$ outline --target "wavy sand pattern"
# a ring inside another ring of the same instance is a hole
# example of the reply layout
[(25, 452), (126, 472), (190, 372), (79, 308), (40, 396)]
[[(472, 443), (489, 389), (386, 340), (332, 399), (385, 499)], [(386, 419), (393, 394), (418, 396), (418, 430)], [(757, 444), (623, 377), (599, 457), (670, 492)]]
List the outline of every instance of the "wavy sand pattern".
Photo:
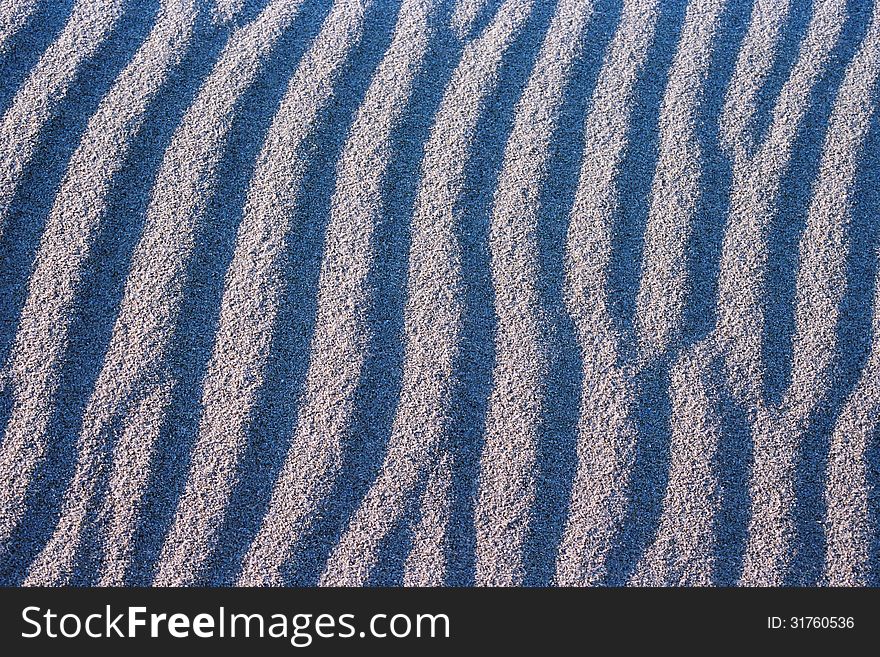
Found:
[(880, 0), (0, 0), (0, 583), (11, 585), (880, 585)]

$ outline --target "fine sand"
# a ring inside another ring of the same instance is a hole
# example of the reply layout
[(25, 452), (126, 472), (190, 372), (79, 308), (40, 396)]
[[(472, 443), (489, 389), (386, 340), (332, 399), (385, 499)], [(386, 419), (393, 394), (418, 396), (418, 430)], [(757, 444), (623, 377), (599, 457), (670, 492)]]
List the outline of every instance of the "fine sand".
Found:
[(7, 585), (771, 585), (880, 585), (880, 66), (880, 0), (0, 0), (0, 583)]

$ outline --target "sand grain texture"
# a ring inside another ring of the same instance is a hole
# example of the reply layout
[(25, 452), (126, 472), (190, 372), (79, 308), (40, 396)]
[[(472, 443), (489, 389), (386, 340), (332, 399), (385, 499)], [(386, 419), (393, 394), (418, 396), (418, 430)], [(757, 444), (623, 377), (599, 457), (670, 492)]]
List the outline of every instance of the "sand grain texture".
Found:
[(653, 585), (879, 585), (880, 546), (880, 0), (363, 0), (0, 0), (0, 582), (7, 585)]

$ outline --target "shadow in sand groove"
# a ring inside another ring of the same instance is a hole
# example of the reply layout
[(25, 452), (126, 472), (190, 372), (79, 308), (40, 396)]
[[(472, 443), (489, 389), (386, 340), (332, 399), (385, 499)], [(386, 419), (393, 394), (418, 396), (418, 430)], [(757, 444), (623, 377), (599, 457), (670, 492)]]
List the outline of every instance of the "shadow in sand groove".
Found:
[[(391, 431), (400, 390), (404, 356), (404, 317), (406, 300), (409, 247), (409, 224), (421, 180), (421, 164), (442, 96), (460, 56), (462, 46), (449, 27), (452, 6), (448, 3), (440, 10), (423, 69), (416, 78), (411, 103), (399, 128), (393, 135), (388, 174), (383, 191), (386, 221), (379, 225), (375, 236), (377, 266), (372, 269), (369, 286), (375, 294), (368, 322), (372, 336), (361, 379), (355, 397), (356, 412), (345, 464), (338, 490), (342, 503), (335, 507), (339, 533), (344, 530), (380, 470)], [(400, 579), (402, 560), (398, 553), (407, 552), (410, 539), (410, 519), (418, 514), (418, 496), (413, 496), (412, 505), (379, 549), (380, 560), (375, 569), (374, 580)], [(479, 34), (493, 15), (490, 11), (475, 27), (472, 34)], [(421, 494), (427, 481), (424, 477), (415, 490)], [(340, 490), (343, 482), (350, 484), (349, 491)]]
[[(874, 112), (863, 150), (857, 162), (858, 170), (852, 197), (851, 220), (847, 235), (850, 249), (847, 265), (847, 285), (841, 308), (841, 319), (838, 325), (838, 371), (829, 414), (836, 420), (843, 406), (864, 373), (872, 348), (876, 349), (880, 336), (873, 331), (872, 320), (875, 313), (876, 287), (880, 270), (880, 156), (880, 104), (875, 100)], [(873, 436), (868, 436), (866, 460), (869, 501), (869, 527), (873, 531), (868, 560), (874, 566), (866, 581), (872, 586), (880, 586), (880, 530), (880, 425)]]
[(237, 10), (232, 20), (228, 22), (228, 30), (237, 29), (242, 27), (253, 21), (273, 0), (240, 0), (241, 4), (241, 8)]
[(150, 482), (143, 506), (133, 562), (140, 565), (139, 571), (132, 574), (133, 583), (146, 584), (151, 582), (163, 544), (186, 484), (192, 448), (198, 436), (202, 384), (216, 334), (225, 275), (234, 250), (236, 232), (241, 220), (245, 196), (263, 140), (295, 67), (319, 25), (324, 11), (317, 18), (306, 6), (281, 36), (260, 68), (252, 84), (236, 102), (235, 115), (217, 167), (215, 189), (219, 191), (210, 199), (197, 232), (193, 253), (186, 275), (187, 284), (175, 334), (174, 346), (167, 360), (177, 383), (164, 426), (154, 451)]
[[(461, 246), (463, 325), (457, 358), (453, 366), (453, 379), (456, 383), (451, 394), (446, 446), (452, 455), (453, 482), (451, 495), (456, 499), (462, 471), (466, 472), (471, 487), (468, 510), (463, 516), (453, 515), (457, 524), (455, 528), (450, 527), (448, 541), (452, 543), (451, 533), (463, 530), (473, 535), (473, 504), (479, 468), (479, 451), (471, 451), (482, 439), (485, 421), (486, 402), (490, 388), (494, 318), (492, 289), (488, 263), (488, 228), (493, 196), (503, 159), (504, 148), (512, 128), (513, 112), (531, 71), (552, 13), (552, 8), (537, 3), (526, 23), (504, 56), (496, 89), (484, 102), (466, 170), (462, 194), (456, 209), (458, 239)], [(387, 541), (372, 578), (373, 583), (389, 585), (402, 583), (403, 566), (411, 544), (411, 533), (419, 519), (419, 506), (416, 502), (400, 528)]]
[[(421, 180), (421, 163), (443, 93), (460, 56), (462, 45), (449, 28), (450, 6), (444, 6), (432, 21), (434, 25), (423, 68), (414, 80), (412, 99), (397, 128), (392, 132), (389, 168), (383, 187), (383, 220), (376, 228), (375, 241), (376, 255), (368, 279), (368, 288), (373, 291), (373, 299), (366, 318), (370, 339), (360, 381), (355, 391), (353, 420), (349, 439), (343, 446), (342, 469), (312, 528), (297, 547), (286, 565), (286, 581), (291, 584), (315, 584), (323, 570), (332, 548), (338, 541), (380, 470), (386, 451), (400, 390), (403, 362), (403, 329), (409, 247), (409, 223)], [(394, 543), (407, 545), (410, 513), (405, 513), (401, 521), (383, 542), (381, 572), (394, 571), (399, 575), (400, 567), (390, 565), (385, 555)]]
[[(383, 185), (383, 202), (382, 219), (375, 227), (373, 246), (375, 252), (366, 285), (373, 295), (365, 319), (369, 337), (360, 380), (355, 390), (352, 425), (343, 446), (342, 465), (337, 479), (322, 505), (313, 524), (285, 565), (285, 582), (296, 585), (311, 585), (317, 582), (329, 555), (380, 469), (392, 423), (400, 384), (403, 355), (402, 336), (409, 240), (408, 225), (419, 183), (421, 161), (434, 115), (454, 64), (452, 36), (446, 29), (447, 15), (443, 12), (431, 20), (443, 24), (434, 26), (423, 68), (415, 78), (410, 106), (405, 110), (396, 130), (392, 131), (388, 168)], [(444, 62), (443, 67), (431, 67), (435, 57)]]
[[(848, 4), (848, 18), (830, 60), (838, 64), (830, 67), (812, 93), (812, 104), (804, 120), (804, 129), (794, 144), (793, 164), (783, 179), (780, 211), (770, 229), (770, 255), (768, 309), (765, 330), (765, 345), (769, 342), (766, 334), (775, 334), (778, 358), (775, 363), (767, 359), (767, 370), (783, 377), (784, 387), (790, 384), (793, 355), (794, 321), (799, 242), (804, 229), (832, 110), (847, 67), (865, 36), (870, 20), (871, 6), (863, 0), (851, 0)], [(805, 586), (817, 585), (823, 576), (825, 557), (825, 479), (830, 439), (836, 412), (849, 392), (848, 387), (833, 384), (828, 398), (819, 402), (799, 448), (796, 466), (794, 516), (796, 533), (791, 564), (785, 581), (786, 585)]]
[(24, 170), (10, 205), (5, 228), (0, 239), (0, 362), (6, 363), (18, 326), (18, 320), (27, 292), (27, 283), (47, 216), (70, 159), (99, 103), (148, 33), (158, 6), (158, 0), (134, 4), (71, 82), (70, 90), (40, 134), (39, 143), (30, 161)]
[[(732, 177), (731, 161), (721, 145), (719, 118), (749, 21), (750, 7), (748, 3), (731, 2), (726, 7), (715, 39), (702, 102), (697, 115), (696, 132), (700, 150), (702, 169), (700, 196), (697, 203), (693, 230), (686, 253), (690, 287), (683, 314), (683, 346), (688, 349), (707, 337), (715, 327), (717, 316), (718, 279), (724, 232), (729, 212)], [(721, 427), (713, 468), (718, 474), (718, 510), (713, 522), (715, 538), (712, 580), (715, 585), (734, 586), (740, 578), (747, 539), (750, 507), (749, 476), (752, 460), (752, 444), (746, 411), (724, 390), (722, 366), (717, 360), (709, 368), (708, 375), (719, 396), (718, 415)]]
[[(151, 586), (159, 570), (177, 574), (175, 563), (159, 563), (183, 497), (203, 552), (193, 585), (234, 586), (262, 528), (284, 585), (313, 586), (339, 555), (368, 586), (400, 586), (414, 575), (442, 573), (445, 586), (473, 586), (482, 575), (480, 471), (520, 467), (530, 455), (504, 453), (520, 428), (513, 405), (542, 409), (527, 479), (536, 494), (528, 515), (484, 535), (522, 538), (522, 553), (513, 556), (524, 586), (549, 586), (604, 557), (603, 586), (626, 586), (645, 564), (672, 586), (684, 559), (717, 587), (739, 584), (749, 544), (777, 511), (793, 521), (793, 539), (781, 558), (784, 586), (820, 586), (833, 569), (866, 568), (844, 574), (880, 587), (880, 425), (866, 438), (862, 483), (860, 426), (841, 425), (852, 460), (829, 463), (831, 438), (849, 403), (865, 415), (875, 395), (880, 231), (880, 100), (858, 152), (852, 152), (852, 116), (829, 132), (841, 85), (870, 28), (876, 0), (848, 0), (839, 38), (818, 73), (796, 130), (781, 139), (792, 148), (778, 182), (746, 180), (775, 205), (757, 222), (763, 325), (754, 337), (761, 371), (744, 383), (729, 365), (743, 326), (720, 327), (719, 270), (731, 213), (732, 155), (722, 144), (721, 114), (758, 0), (661, 0), (652, 39), (641, 14), (623, 38), (648, 52), (634, 80), (596, 100), (605, 110), (587, 144), (585, 130), (597, 81), (625, 10), (643, 2), (596, 0), (566, 81), (529, 99), (535, 112), (558, 111), (549, 140), (528, 145), (548, 150), (541, 178), (503, 189), (504, 213), (493, 215), (504, 158), (522, 99), (555, 14), (571, 0), (471, 0), (455, 25), (455, 0), (418, 0), (431, 29), (393, 64), (422, 67), (376, 80), (381, 92), (364, 100), (385, 57), (410, 0), (373, 0), (363, 17), (345, 0), (227, 0), (228, 16), (211, 0), (195, 0), (197, 19), (170, 0), (120, 0), (123, 13), (73, 72), (60, 60), (36, 70), (83, 0), (41, 0), (0, 50), (0, 118), (35, 71), (48, 76), (69, 74), (64, 92), (55, 95), (24, 158), (0, 231), (0, 441), (10, 455), (3, 466), (16, 481), (0, 553), (0, 586), (56, 576), (65, 585), (94, 586), (111, 571), (127, 585)], [(792, 495), (781, 509), (753, 509), (756, 425), (762, 407), (777, 416), (811, 352), (797, 353), (797, 304), (822, 291), (816, 280), (798, 290), (804, 236), (832, 250), (811, 260), (841, 298), (828, 384), (797, 432)], [(250, 191), (263, 209), (278, 201), (252, 178), (273, 121), (304, 57), (310, 67), (288, 125), (303, 141), (271, 153), (273, 164), (295, 166), (283, 243), (270, 240), (270, 258), (235, 275), (261, 292), (249, 300), (226, 287)], [(776, 42), (759, 33), (754, 56), (770, 58), (743, 127), (751, 156), (773, 129), (774, 112), (825, 0), (779, 0), (769, 12), (786, 10)], [(137, 116), (126, 124), (111, 172), (64, 179), (101, 101), (128, 102), (127, 84), (107, 97), (132, 60), (157, 84), (135, 92)], [(682, 247), (684, 306), (659, 354), (639, 353), (638, 307), (652, 255), (667, 265)], [(667, 137), (693, 144), (699, 189), (676, 184), (657, 198), (696, 203), (684, 233), (647, 233), (660, 147)], [(306, 496), (297, 484), (279, 481), (297, 435), (310, 426), (309, 444), (333, 462), (306, 504), (309, 515), (286, 541), (287, 526), (264, 524), (276, 493)], [(807, 231), (814, 196), (826, 147), (857, 164), (842, 216), (843, 246)], [(583, 402), (618, 428), (592, 474), (608, 481), (612, 498), (574, 508)], [(574, 206), (586, 147), (591, 145), (614, 198), (587, 205), (585, 217), (611, 229), (610, 241), (585, 232), (591, 257), (569, 259)], [(495, 287), (514, 267), (495, 269), (511, 239), (531, 240), (537, 298), (510, 305)], [(454, 334), (405, 323), (407, 304), (443, 316), (448, 307), (409, 285), (411, 254), (434, 293), (445, 284), (461, 317)], [(386, 471), (397, 412), (415, 408), (432, 427), (427, 444), (407, 428), (403, 453), (419, 470)], [(590, 380), (590, 338), (619, 340), (612, 374), (626, 379), (626, 401)], [(493, 374), (509, 354), (529, 353), (536, 339), (541, 381), (508, 390)], [(711, 433), (695, 477), (680, 474), (674, 436), (704, 422)], [(603, 288), (612, 327), (591, 316), (577, 329), (579, 296), (565, 294), (568, 282)], [(378, 201), (370, 232), (333, 209), (359, 210), (363, 167), (375, 166)], [(133, 60), (164, 12), (195, 30), (171, 31), (156, 58)], [(452, 181), (443, 169), (422, 171), (428, 145), (457, 154), (447, 141), (467, 144)], [(687, 87), (670, 86), (670, 120), (659, 124), (689, 5), (697, 13), (680, 62)], [(519, 185), (539, 184), (534, 236), (514, 207)], [(569, 554), (565, 531), (584, 509), (602, 523)], [(213, 415), (228, 400), (223, 383), (229, 373), (247, 378), (238, 414)], [(673, 368), (691, 362), (700, 381), (691, 395), (670, 391)], [(426, 246), (412, 231), (421, 190), (420, 222), (439, 217), (442, 239)], [(490, 408), (501, 394), (500, 452), (484, 453)], [(208, 433), (227, 445), (222, 468), (198, 465)], [(340, 162), (360, 110), (367, 119), (359, 138), (388, 137), (375, 151), (353, 137), (351, 161)], [(441, 550), (424, 557), (420, 522), (437, 532), (449, 513)], [(698, 533), (667, 520), (678, 506), (694, 514), (707, 505)], [(387, 506), (396, 504), (380, 529), (358, 513), (365, 501)], [(323, 27), (336, 25), (347, 36), (305, 58)], [(153, 309), (163, 329), (136, 344), (136, 325)], [(860, 535), (863, 511), (843, 498), (865, 484), (869, 537)], [(452, 353), (447, 399), (437, 400), (436, 369)], [(62, 290), (69, 275), (76, 287), (45, 315), (37, 300)], [(250, 43), (225, 51), (234, 33), (262, 17)], [(487, 46), (462, 77), (454, 73), (470, 45)], [(191, 183), (183, 217), (174, 213), (176, 181)], [(176, 249), (173, 229), (191, 217), (193, 240)], [(458, 195), (450, 208), (432, 208), (447, 183)], [(456, 112), (437, 114), (454, 76)], [(857, 533), (853, 545), (827, 543), (839, 528)], [(26, 417), (44, 418), (30, 452)], [(250, 326), (249, 337), (220, 331), (221, 310), (230, 327)], [(345, 282), (319, 288), (322, 266)], [(229, 498), (208, 489), (221, 469)], [(68, 220), (83, 202), (95, 209), (80, 222)], [(146, 229), (158, 228), (164, 241), (142, 242)], [(47, 367), (29, 370), (33, 354), (44, 354)], [(182, 547), (173, 562), (194, 571)], [(322, 429), (330, 412), (340, 436)], [(507, 331), (525, 306), (529, 320)], [(661, 251), (645, 254), (646, 233)], [(310, 366), (317, 384), (305, 400)], [(274, 285), (266, 317), (265, 285)], [(739, 393), (751, 384), (760, 401)], [(586, 555), (597, 537), (603, 552)], [(223, 351), (231, 343), (245, 363)]]
[(375, 6), (367, 15), (361, 41), (353, 50), (337, 83), (333, 102), (319, 116), (317, 133), (302, 146), (302, 157), (310, 157), (301, 186), (301, 193), (288, 239), (283, 293), (270, 352), (265, 381), (258, 397), (249, 434), (249, 442), (238, 468), (241, 474), (231, 496), (230, 504), (218, 540), (225, 549), (215, 554), (207, 579), (210, 584), (234, 584), (242, 560), (258, 531), (269, 504), (274, 484), (286, 457), (296, 427), (297, 403), (302, 393), (314, 330), (318, 281), (326, 227), (335, 186), (336, 164), (370, 80), (389, 44), (396, 20), (396, 11), (382, 11)]
[(774, 50), (773, 60), (762, 88), (755, 100), (755, 111), (754, 120), (746, 129), (753, 138), (753, 145), (759, 145), (766, 137), (773, 122), (773, 111), (778, 101), (780, 93), (799, 55), (811, 19), (818, 4), (815, 0), (789, 0), (790, 6), (788, 14), (780, 29), (778, 41)]
[(715, 538), (712, 581), (716, 586), (736, 586), (742, 573), (746, 548), (751, 507), (749, 478), (753, 462), (753, 447), (747, 410), (724, 387), (723, 364), (717, 360), (710, 371), (719, 393), (719, 405), (718, 412), (721, 426), (720, 437), (713, 465), (718, 475), (719, 508), (714, 521)]
[[(28, 281), (45, 222), (70, 159), (99, 103), (149, 32), (158, 7), (156, 2), (132, 3), (119, 25), (102, 44), (73, 81), (69, 93), (41, 134), (41, 142), (23, 176), (10, 208), (8, 228), (0, 244), (0, 361), (6, 364), (19, 324), (21, 311), (28, 292)], [(9, 557), (0, 571), (0, 582), (18, 584), (24, 579), (27, 567), (51, 534), (59, 517), (64, 491), (72, 474), (76, 459), (77, 418), (82, 416), (76, 409), (78, 401), (69, 406), (71, 398), (82, 398), (88, 394), (88, 366), (76, 361), (76, 353), (71, 351), (61, 375), (62, 392), (49, 430), (45, 457), (39, 465), (25, 500), (27, 522), (20, 525), (9, 540)], [(3, 390), (0, 422), (5, 427), (11, 407), (11, 389)]]
[(539, 233), (540, 266), (539, 287), (543, 307), (551, 331), (548, 346), (548, 375), (544, 399), (545, 413), (542, 423), (537, 451), (535, 503), (532, 514), (529, 537), (524, 549), (525, 574), (524, 583), (530, 586), (546, 586), (552, 584), (559, 545), (564, 532), (577, 463), (578, 425), (583, 377), (582, 355), (574, 324), (564, 304), (565, 248), (571, 212), (578, 183), (585, 143), (584, 132), (585, 119), (605, 53), (619, 21), (622, 5), (616, 0), (597, 2), (583, 39), (583, 52), (575, 64), (567, 85), (556, 131), (551, 142), (547, 179), (540, 196)]
[(4, 52), (0, 57), (0, 112), (0, 117), (7, 111), (16, 93), (48, 47), (58, 36), (70, 16), (74, 0), (52, 0), (39, 3), (36, 10), (22, 27), (8, 41)]
[(450, 585), (473, 585), (475, 573), (475, 546), (474, 507), (478, 490), (480, 465), (495, 355), (495, 326), (494, 297), (489, 261), (489, 228), (495, 189), (503, 163), (504, 151), (513, 127), (514, 112), (533, 68), (555, 7), (539, 2), (504, 56), (496, 88), (486, 99), (475, 133), (470, 159), (466, 168), (463, 192), (457, 208), (457, 232), (461, 247), (463, 323), (456, 360), (453, 365), (454, 385), (451, 392), (446, 446), (452, 458), (451, 519), (448, 533), (447, 580)]
[(608, 266), (608, 289), (609, 311), (620, 331), (624, 344), (620, 355), (622, 360), (628, 360), (634, 353), (633, 324), (642, 270), (644, 239), (651, 199), (651, 190), (659, 153), (659, 118), (671, 66), (679, 41), (687, 4), (686, 0), (658, 3), (659, 14), (654, 39), (648, 51), (645, 66), (636, 85), (631, 113), (627, 147), (620, 165), (617, 184), (619, 202), (615, 212), (612, 239), (612, 250)]
[[(196, 24), (195, 36), (188, 52), (177, 69), (149, 107), (142, 127), (132, 143), (131, 153), (122, 170), (113, 181), (106, 218), (85, 268), (82, 307), (78, 312), (72, 335), (71, 351), (80, 354), (84, 367), (89, 390), (93, 389), (105, 356), (123, 297), (134, 251), (142, 233), (144, 220), (164, 154), (177, 127), (211, 69), (228, 35), (228, 31), (212, 28), (204, 16)], [(149, 572), (143, 572), (144, 546), (143, 525), (149, 525), (153, 519), (150, 515), (150, 495), (148, 491), (144, 504), (145, 515), (140, 520), (139, 538), (135, 542), (134, 571), (127, 574), (126, 583), (149, 584)], [(83, 409), (88, 400), (82, 397), (70, 402), (70, 408), (76, 403), (76, 427), (81, 426)], [(107, 433), (114, 436), (116, 427), (108, 427)], [(160, 453), (168, 446), (158, 445)]]
[(370, 575), (367, 586), (404, 586), (404, 571), (406, 559), (412, 548), (413, 542), (414, 530), (420, 520), (420, 503), (428, 484), (428, 478), (429, 472), (420, 473), (418, 484), (414, 489), (414, 493), (407, 500), (405, 509), (393, 530), (380, 543), (377, 562)]
[[(442, 95), (461, 54), (460, 43), (448, 32), (451, 6), (447, 5), (439, 19), (443, 33), (437, 35), (440, 42), (426, 57), (425, 74), (441, 70), (434, 80), (416, 79), (415, 100), (408, 123), (400, 132), (394, 158), (406, 158), (405, 170), (400, 168), (400, 163), (392, 161), (384, 193), (387, 214), (397, 218), (388, 224), (396, 233), (394, 254), (389, 253), (388, 245), (379, 246), (378, 261), (386, 264), (374, 270), (377, 293), (372, 324), (376, 351), (371, 350), (357, 394), (359, 412), (356, 427), (358, 439), (371, 437), (357, 447), (361, 456), (350, 461), (351, 465), (361, 464), (357, 477), (358, 489), (350, 501), (354, 503), (339, 530), (344, 530), (380, 470), (391, 430), (399, 395), (404, 361), (404, 321), (409, 240), (406, 232), (420, 181), (420, 165), (425, 149), (405, 146), (405, 134), (422, 134), (422, 146), (427, 143)], [(368, 582), (370, 586), (398, 586), (403, 584), (405, 561), (412, 547), (413, 532), (421, 517), (420, 504), (427, 487), (430, 472), (422, 472), (403, 513), (395, 526), (383, 540), (378, 550), (378, 559)], [(477, 37), (492, 18), (496, 8), (487, 3), (471, 30), (471, 37)], [(371, 445), (380, 446), (371, 460), (363, 457)], [(398, 182), (401, 176), (411, 177), (411, 184), (403, 188)], [(377, 243), (382, 241), (377, 232)], [(443, 56), (454, 52), (455, 56)]]
[[(82, 415), (89, 400), (84, 393), (93, 389), (106, 353), (116, 316), (124, 295), (126, 278), (134, 250), (141, 233), (153, 186), (144, 184), (144, 180), (155, 180), (164, 153), (177, 127), (211, 69), (232, 30), (232, 25), (216, 26), (204, 11), (196, 21), (193, 43), (182, 63), (150, 106), (139, 135), (135, 138), (132, 149), (134, 155), (113, 182), (113, 187), (106, 219), (84, 271), (82, 308), (77, 314), (72, 332), (70, 361), (81, 363), (79, 371), (70, 373), (71, 387), (79, 396), (65, 406), (59, 403), (59, 417), (68, 417), (75, 421), (77, 430), (82, 426)], [(100, 572), (103, 546), (96, 531), (86, 536), (72, 581), (72, 585), (97, 585)], [(105, 471), (89, 511), (87, 526), (97, 526), (102, 522), (100, 500), (106, 496), (109, 472)], [(237, 16), (236, 26), (252, 20), (268, 0), (246, 3)], [(234, 205), (237, 180), (224, 181), (221, 173), (220, 188), (226, 190), (227, 205)], [(109, 437), (117, 435), (121, 418), (117, 416), (106, 432)], [(113, 440), (108, 440), (106, 448), (108, 460), (113, 450)], [(76, 380), (86, 381), (89, 385), (72, 387)], [(137, 573), (143, 576), (146, 584), (148, 573)], [(238, 161), (232, 164), (232, 170), (242, 162)]]
[(687, 348), (706, 338), (715, 328), (717, 316), (718, 280), (724, 232), (730, 208), (730, 195), (732, 180), (732, 168), (730, 159), (721, 144), (719, 119), (724, 105), (725, 95), (733, 75), (737, 57), (747, 30), (749, 15), (749, 3), (729, 2), (725, 10), (714, 41), (710, 65), (695, 126), (700, 152), (702, 170), (700, 194), (696, 207), (693, 230), (686, 253), (687, 268), (690, 278), (690, 289), (683, 312), (683, 346)]
[[(763, 339), (763, 355), (766, 369), (763, 385), (765, 398), (771, 404), (779, 404), (791, 380), (795, 318), (795, 303), (800, 240), (804, 229), (815, 180), (818, 173), (828, 122), (846, 67), (865, 34), (870, 19), (870, 9), (863, 0), (849, 2), (849, 15), (831, 58), (837, 65), (828, 67), (812, 91), (811, 104), (804, 118), (802, 127), (792, 146), (791, 162), (781, 181), (778, 211), (770, 219), (767, 238), (768, 260), (765, 291), (766, 309)], [(788, 77), (790, 68), (777, 72), (782, 77)]]
[[(381, 469), (392, 427), (401, 384), (404, 358), (404, 324), (409, 246), (409, 224), (421, 180), (421, 165), (435, 115), (460, 53), (460, 46), (449, 27), (451, 4), (434, 13), (429, 46), (422, 69), (415, 78), (409, 104), (396, 130), (392, 132), (387, 174), (383, 184), (382, 220), (375, 227), (374, 240), (375, 258), (366, 282), (373, 295), (366, 319), (370, 336), (360, 380), (355, 392), (352, 426), (345, 448), (341, 473), (326, 506), (327, 511), (322, 523), (327, 536), (332, 536), (330, 543), (312, 551), (314, 571), (307, 574), (316, 580), (329, 555), (329, 551), (339, 539)], [(373, 578), (380, 580), (401, 578), (401, 561), (392, 545), (408, 546), (411, 539), (408, 520), (417, 512), (419, 498), (414, 496), (397, 525), (382, 542)], [(422, 492), (425, 481), (424, 476), (415, 490)]]
[[(641, 276), (642, 251), (650, 201), (650, 191), (658, 154), (658, 124), (663, 96), (684, 20), (686, 2), (661, 3), (655, 38), (648, 51), (645, 67), (636, 86), (628, 148), (622, 161), (618, 184), (620, 199), (615, 219), (608, 279), (610, 309), (612, 316), (623, 330), (624, 342), (620, 358), (625, 361), (632, 355), (634, 344), (632, 326), (635, 309), (635, 300)], [(668, 478), (671, 410), (668, 394), (669, 358), (663, 358), (639, 376), (636, 382), (637, 401), (635, 420), (638, 429), (633, 470), (631, 475), (629, 502), (618, 541), (609, 553), (606, 585), (624, 585), (629, 578), (643, 552), (653, 539), (658, 527)]]

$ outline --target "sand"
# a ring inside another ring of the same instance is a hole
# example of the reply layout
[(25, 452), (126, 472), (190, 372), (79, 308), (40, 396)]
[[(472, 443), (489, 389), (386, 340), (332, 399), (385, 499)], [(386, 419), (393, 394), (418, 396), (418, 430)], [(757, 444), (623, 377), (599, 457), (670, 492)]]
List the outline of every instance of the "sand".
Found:
[(200, 0), (0, 0), (0, 583), (8, 585), (695, 586), (880, 585), (880, 179), (880, 3), (861, 0)]

